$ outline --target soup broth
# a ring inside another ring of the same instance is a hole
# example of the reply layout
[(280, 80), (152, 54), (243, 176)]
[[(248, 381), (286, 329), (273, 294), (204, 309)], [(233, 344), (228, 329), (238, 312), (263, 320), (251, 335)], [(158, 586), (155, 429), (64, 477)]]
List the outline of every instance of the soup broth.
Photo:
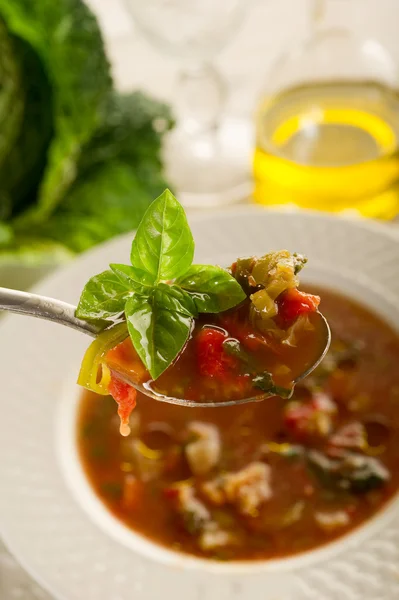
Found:
[(131, 436), (121, 438), (114, 400), (87, 392), (83, 394), (78, 422), (78, 442), (82, 463), (92, 487), (109, 509), (130, 528), (164, 546), (194, 555), (221, 560), (266, 559), (283, 557), (318, 547), (347, 533), (371, 518), (396, 493), (399, 483), (399, 337), (387, 324), (362, 306), (332, 291), (315, 289), (322, 299), (321, 309), (331, 325), (333, 340), (328, 356), (312, 375), (297, 386), (291, 400), (273, 397), (259, 403), (219, 408), (189, 408), (165, 404), (141, 395), (131, 418)]

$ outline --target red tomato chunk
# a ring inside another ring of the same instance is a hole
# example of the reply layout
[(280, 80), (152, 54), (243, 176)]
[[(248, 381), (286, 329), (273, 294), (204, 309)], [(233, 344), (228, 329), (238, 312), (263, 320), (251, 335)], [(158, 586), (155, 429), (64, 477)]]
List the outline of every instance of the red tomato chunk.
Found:
[(118, 404), (118, 412), (121, 422), (121, 426), (120, 431), (122, 435), (126, 436), (130, 434), (129, 419), (130, 415), (136, 405), (137, 393), (136, 389), (112, 376), (108, 389), (110, 394)]
[(278, 314), (281, 319), (287, 323), (292, 322), (300, 316), (306, 314), (311, 313), (316, 311), (320, 303), (320, 297), (302, 292), (297, 289), (290, 289), (285, 292), (283, 292), (277, 300), (278, 308)]
[(227, 354), (223, 347), (224, 340), (228, 339), (228, 335), (220, 329), (208, 327), (204, 327), (198, 334), (196, 340), (196, 344), (199, 368), (200, 374), (209, 377), (224, 377), (227, 373), (232, 372), (237, 365), (237, 361), (234, 357)]

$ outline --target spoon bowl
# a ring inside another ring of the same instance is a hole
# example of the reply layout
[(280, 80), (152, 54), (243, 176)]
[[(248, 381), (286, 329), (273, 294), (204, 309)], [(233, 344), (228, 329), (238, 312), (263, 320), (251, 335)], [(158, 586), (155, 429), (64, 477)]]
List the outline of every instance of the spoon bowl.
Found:
[[(218, 401), (194, 401), (161, 394), (152, 389), (149, 383), (141, 384), (131, 379), (125, 374), (111, 369), (111, 373), (120, 380), (134, 387), (141, 393), (158, 401), (189, 407), (213, 408), (217, 407), (238, 405), (253, 402), (259, 402), (275, 395), (267, 392), (249, 397), (232, 400)], [(317, 312), (323, 327), (323, 339), (322, 350), (313, 364), (308, 367), (307, 370), (295, 378), (292, 389), (294, 390), (295, 385), (304, 379), (314, 371), (324, 358), (329, 348), (331, 341), (331, 333), (330, 328), (326, 319), (318, 310)]]
[[(55, 299), (16, 290), (0, 287), (0, 310), (39, 318), (72, 328), (92, 337), (96, 337), (101, 331), (101, 326), (90, 323), (80, 319), (75, 316), (76, 307), (72, 305)], [(195, 401), (160, 394), (154, 391), (147, 383), (141, 384), (129, 378), (124, 374), (111, 369), (114, 376), (127, 383), (143, 394), (159, 401), (189, 407), (214, 407), (229, 406), (262, 401), (274, 394), (266, 393), (244, 398), (217, 402)], [(296, 377), (293, 383), (293, 387), (307, 376), (318, 366), (325, 356), (331, 343), (331, 332), (327, 321), (321, 312), (317, 312), (323, 327), (323, 343), (319, 354), (313, 363), (307, 370)]]

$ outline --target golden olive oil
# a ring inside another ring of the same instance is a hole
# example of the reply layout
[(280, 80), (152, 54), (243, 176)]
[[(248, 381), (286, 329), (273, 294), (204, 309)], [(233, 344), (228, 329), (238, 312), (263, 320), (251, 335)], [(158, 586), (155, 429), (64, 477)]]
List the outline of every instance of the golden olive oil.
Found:
[(259, 110), (257, 124), (257, 145), (254, 156), (255, 200), (263, 204), (293, 204), (305, 208), (333, 211), (354, 210), (365, 216), (389, 219), (394, 217), (399, 211), (399, 93), (377, 83), (341, 81), (317, 83), (289, 89), (271, 99), (264, 101)]

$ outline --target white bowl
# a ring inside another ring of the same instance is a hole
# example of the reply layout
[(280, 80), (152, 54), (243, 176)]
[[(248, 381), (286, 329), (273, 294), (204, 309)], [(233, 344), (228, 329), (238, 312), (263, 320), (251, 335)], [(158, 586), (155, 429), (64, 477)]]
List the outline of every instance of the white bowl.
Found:
[[(76, 333), (47, 323), (15, 317), (4, 319), (1, 330), (3, 353), (0, 369), (3, 390), (0, 426), (0, 525), (6, 542), (31, 573), (57, 597), (72, 600), (159, 600), (166, 592), (176, 599), (293, 600), (396, 600), (399, 596), (399, 504), (395, 499), (373, 519), (351, 534), (320, 549), (282, 560), (222, 563), (194, 558), (165, 549), (134, 533), (112, 516), (92, 491), (81, 469), (75, 444), (78, 389), (71, 381), (77, 372), (80, 359), (88, 340)], [(381, 314), (399, 331), (399, 239), (392, 228), (363, 221), (347, 221), (313, 213), (283, 213), (255, 208), (241, 208), (210, 216), (201, 216), (191, 220), (197, 247), (197, 261), (227, 264), (239, 255), (248, 255), (282, 247), (303, 252), (310, 257), (302, 279), (335, 288), (361, 301)], [(37, 290), (76, 303), (81, 287), (89, 276), (104, 269), (109, 261), (127, 261), (131, 237), (125, 236), (96, 249), (42, 283)]]

